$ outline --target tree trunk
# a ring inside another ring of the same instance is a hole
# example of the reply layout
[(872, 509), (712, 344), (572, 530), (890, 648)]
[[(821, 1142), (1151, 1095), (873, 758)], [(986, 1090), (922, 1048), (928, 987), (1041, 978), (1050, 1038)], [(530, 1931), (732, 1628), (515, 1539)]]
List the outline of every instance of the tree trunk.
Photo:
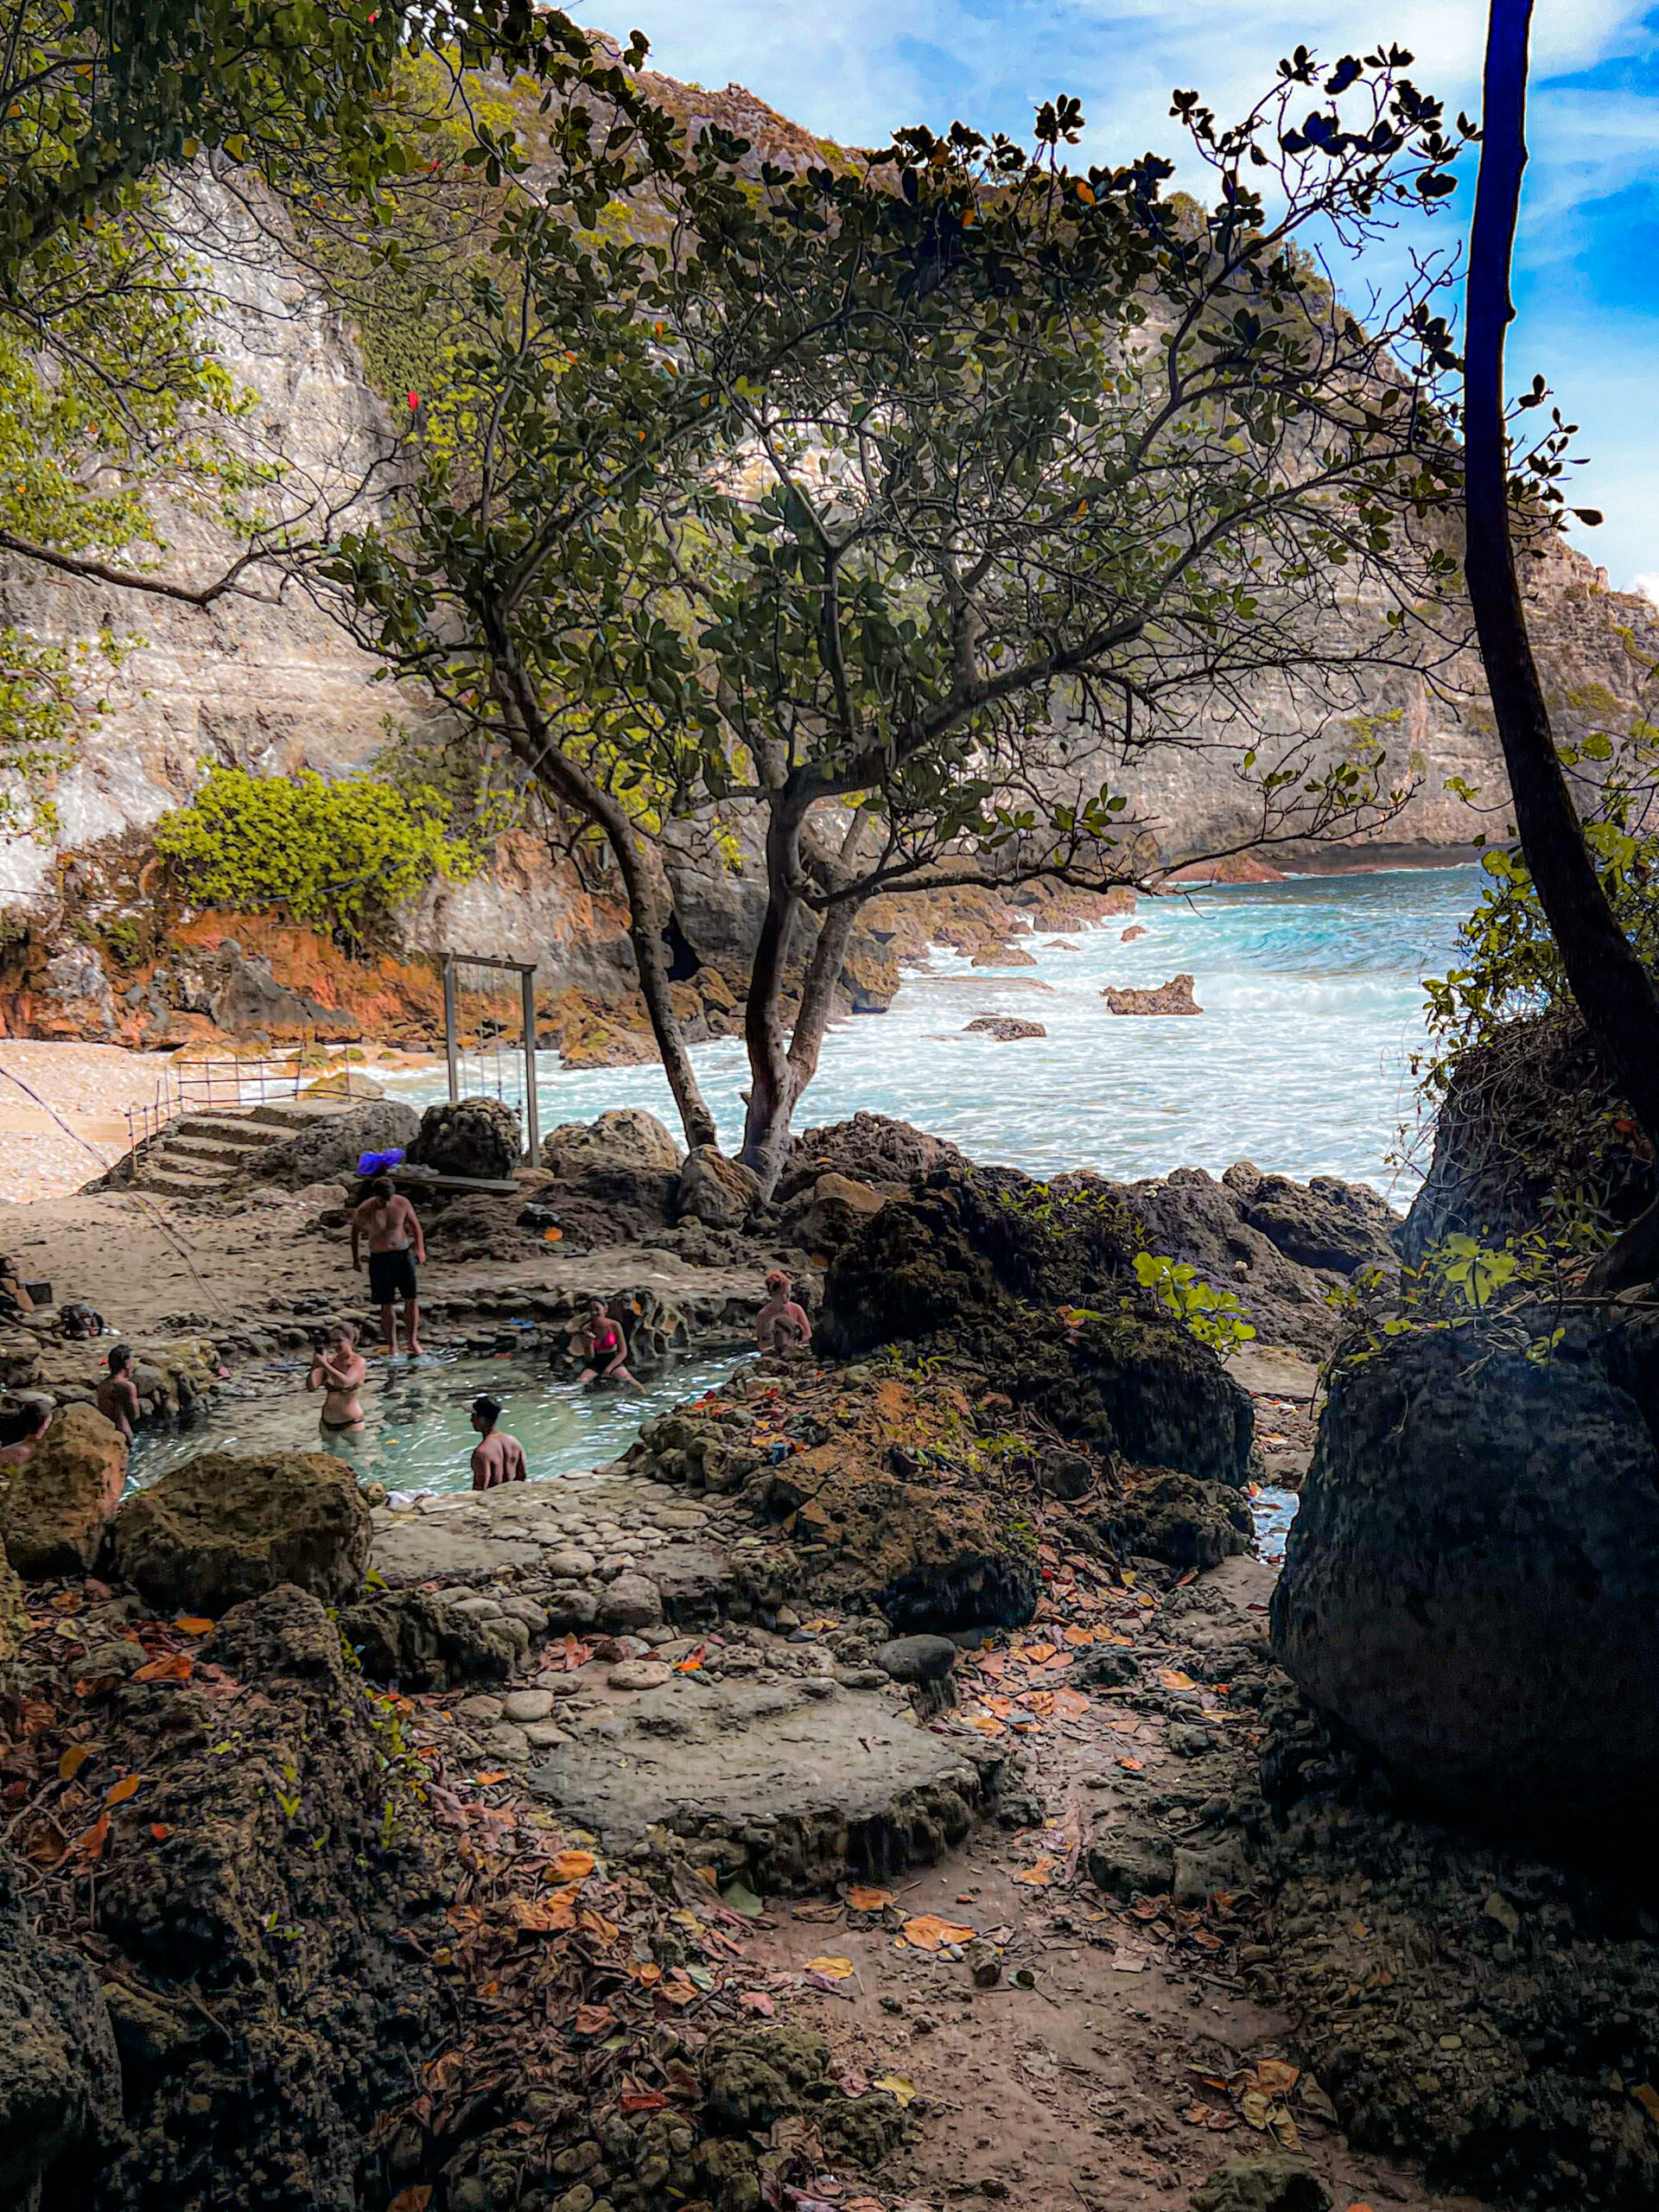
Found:
[(689, 1149), (718, 1143), (716, 1123), (704, 1099), (673, 1009), (664, 935), (671, 907), (659, 858), (639, 837), (624, 807), (561, 752), (545, 725), (531, 681), (504, 635), (493, 640), (495, 688), (514, 754), (559, 802), (599, 827), (615, 856), (629, 905), (629, 932), (648, 1016)]
[(1503, 401), (1503, 354), (1507, 326), (1513, 317), (1510, 274), (1526, 150), (1524, 131), (1530, 0), (1491, 0), (1485, 64), (1482, 149), (1470, 250), (1465, 362), (1466, 580), (1510, 783), (1522, 851), (1586, 1028), (1647, 1137), (1659, 1151), (1659, 992), (1619, 926), (1595, 870), (1553, 741), (1548, 711), (1529, 642), (1512, 545)]
[(745, 1011), (745, 1035), (751, 1074), (751, 1084), (740, 1160), (760, 1179), (762, 1196), (769, 1198), (780, 1173), (782, 1151), (797, 1091), (781, 1018), (781, 994), (788, 953), (801, 903), (797, 889), (799, 837), (805, 809), (785, 791), (771, 800), (766, 839), (768, 899), (759, 943), (753, 960)]

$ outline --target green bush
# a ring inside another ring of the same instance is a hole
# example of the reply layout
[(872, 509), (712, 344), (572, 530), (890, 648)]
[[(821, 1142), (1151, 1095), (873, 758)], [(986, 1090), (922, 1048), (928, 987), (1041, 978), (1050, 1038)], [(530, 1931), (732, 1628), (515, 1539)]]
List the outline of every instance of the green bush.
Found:
[(188, 893), (194, 901), (247, 912), (281, 905), (296, 921), (338, 927), (359, 937), (420, 893), (434, 875), (460, 882), (479, 872), (483, 855), (457, 831), (444, 798), (430, 786), (400, 787), (362, 774), (330, 783), (309, 770), (293, 780), (216, 766), (189, 805), (162, 818), (155, 834), (157, 849), (174, 861)]

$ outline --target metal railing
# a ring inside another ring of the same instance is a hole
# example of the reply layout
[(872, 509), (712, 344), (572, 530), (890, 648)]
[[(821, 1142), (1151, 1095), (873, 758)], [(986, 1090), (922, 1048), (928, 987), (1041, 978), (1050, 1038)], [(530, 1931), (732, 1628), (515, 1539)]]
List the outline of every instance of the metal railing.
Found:
[(296, 1057), (284, 1059), (170, 1059), (157, 1083), (154, 1102), (126, 1109), (129, 1174), (135, 1170), (155, 1141), (173, 1122), (193, 1113), (232, 1110), (299, 1096), (306, 1082), (316, 1075)]

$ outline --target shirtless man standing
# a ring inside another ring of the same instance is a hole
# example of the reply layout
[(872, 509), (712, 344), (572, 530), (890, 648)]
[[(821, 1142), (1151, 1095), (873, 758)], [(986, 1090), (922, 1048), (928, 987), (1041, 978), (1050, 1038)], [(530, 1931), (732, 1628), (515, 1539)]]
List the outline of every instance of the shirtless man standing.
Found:
[(315, 1351), (306, 1385), (308, 1391), (322, 1390), (326, 1393), (320, 1416), (320, 1430), (326, 1440), (335, 1435), (359, 1435), (365, 1427), (365, 1416), (358, 1394), (366, 1376), (366, 1364), (357, 1347), (355, 1328), (343, 1322), (330, 1330), (327, 1347)]
[(419, 1356), (416, 1262), (426, 1264), (423, 1229), (413, 1205), (397, 1193), (389, 1176), (376, 1176), (369, 1184), (367, 1195), (353, 1213), (351, 1242), (353, 1268), (360, 1269), (359, 1242), (367, 1236), (371, 1298), (379, 1306), (386, 1353), (395, 1358), (397, 1349), (394, 1304), (402, 1298), (406, 1347), (411, 1357)]
[(124, 1344), (114, 1346), (107, 1355), (108, 1375), (99, 1385), (94, 1396), (97, 1407), (105, 1418), (120, 1428), (130, 1442), (133, 1439), (135, 1421), (140, 1417), (141, 1405), (133, 1376), (135, 1357), (130, 1348)]
[(771, 1270), (765, 1278), (767, 1298), (756, 1319), (756, 1342), (761, 1355), (785, 1356), (798, 1347), (804, 1348), (811, 1338), (811, 1321), (802, 1306), (793, 1300), (791, 1279), (781, 1270)]
[(524, 1482), (528, 1478), (526, 1457), (518, 1439), (497, 1429), (502, 1409), (500, 1403), (485, 1394), (474, 1399), (471, 1410), (471, 1425), (481, 1439), (471, 1455), (474, 1491), (481, 1491), (506, 1483)]

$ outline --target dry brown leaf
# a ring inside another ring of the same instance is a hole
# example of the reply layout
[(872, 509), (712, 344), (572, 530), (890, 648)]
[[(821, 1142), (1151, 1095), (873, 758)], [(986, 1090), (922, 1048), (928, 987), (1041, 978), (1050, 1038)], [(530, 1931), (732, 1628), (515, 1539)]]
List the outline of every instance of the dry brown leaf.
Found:
[(575, 1916), (567, 1898), (556, 1896), (538, 1899), (514, 1897), (508, 1901), (508, 1915), (512, 1926), (524, 1932), (536, 1933), (562, 1932), (575, 1928)]
[(414, 2184), (402, 2190), (391, 2199), (387, 2212), (426, 2212), (434, 2193), (430, 2184)]
[(174, 1626), (180, 1632), (194, 1637), (212, 1634), (217, 1625), (211, 1618), (186, 1615), (175, 1619)]
[(63, 1753), (58, 1764), (57, 1771), (60, 1780), (71, 1781), (85, 1763), (93, 1756), (94, 1745), (82, 1744), (72, 1746)]
[(855, 1971), (852, 1961), (830, 1955), (810, 1959), (806, 1964), (805, 1971), (818, 1974), (834, 1980), (842, 1980), (851, 1978)]
[(847, 1904), (854, 1910), (862, 1912), (878, 1911), (894, 1901), (894, 1893), (890, 1890), (866, 1885), (855, 1885), (849, 1886), (845, 1894)]
[(919, 1949), (935, 1952), (943, 1946), (965, 1943), (972, 1939), (976, 1931), (971, 1926), (947, 1922), (938, 1915), (925, 1914), (907, 1918), (901, 1932), (903, 1941)]
[(1271, 2098), (1287, 2094), (1300, 2078), (1300, 2069), (1288, 2061), (1268, 2057), (1258, 2061), (1254, 2069), (1255, 2084)]
[(572, 2024), (575, 2033), (586, 2037), (594, 2037), (605, 2034), (615, 2024), (615, 2015), (609, 2007), (602, 2005), (587, 2004), (578, 2009)]
[(157, 1822), (150, 1824), (149, 1834), (154, 1840), (159, 1842), (167, 1840), (174, 1832), (172, 1826), (165, 1823)]
[(101, 1814), (90, 1827), (76, 1839), (71, 1849), (91, 1859), (100, 1859), (109, 1830), (108, 1814)]
[(586, 1850), (569, 1848), (556, 1853), (551, 1862), (552, 1869), (562, 1883), (579, 1882), (593, 1872), (597, 1863), (594, 1854)]
[(189, 1680), (194, 1670), (192, 1660), (183, 1653), (174, 1653), (155, 1660), (137, 1669), (132, 1679), (140, 1681)]
[(1174, 1691), (1181, 1691), (1193, 1689), (1198, 1687), (1192, 1678), (1181, 1670), (1173, 1669), (1160, 1669), (1159, 1680), (1164, 1688)]
[(1635, 2086), (1631, 2091), (1632, 2096), (1656, 2123), (1659, 2123), (1659, 2093), (1649, 2083), (1643, 2082)]
[(482, 1788), (491, 1786), (508, 1778), (509, 1770), (493, 1770), (480, 1773), (473, 1777), (474, 1786)]
[(141, 1785), (143, 1777), (129, 1774), (115, 1783), (107, 1793), (105, 1801), (105, 1807), (116, 1806), (127, 1802), (136, 1796)]
[(1032, 1887), (1052, 1887), (1058, 1862), (1052, 1856), (1043, 1856), (1032, 1866), (1014, 1876), (1015, 1882)]

